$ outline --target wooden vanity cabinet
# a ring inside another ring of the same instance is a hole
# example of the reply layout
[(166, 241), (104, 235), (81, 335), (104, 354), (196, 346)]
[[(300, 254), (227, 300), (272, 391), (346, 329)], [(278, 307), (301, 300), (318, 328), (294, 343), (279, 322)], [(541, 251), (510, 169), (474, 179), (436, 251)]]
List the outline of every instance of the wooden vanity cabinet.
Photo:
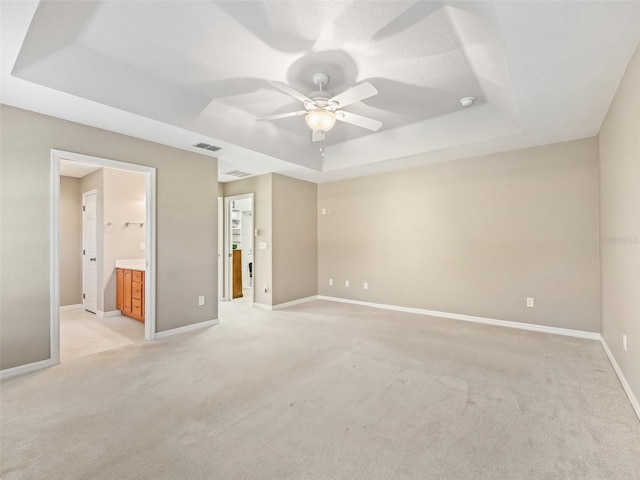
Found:
[(121, 311), (122, 315), (144, 322), (145, 313), (144, 308), (145, 301), (144, 300), (144, 278), (145, 272), (137, 270), (133, 270), (116, 268), (116, 308)]
[(237, 249), (233, 250), (232, 263), (233, 274), (232, 275), (233, 279), (232, 284), (232, 299), (243, 297), (242, 276), (242, 251)]

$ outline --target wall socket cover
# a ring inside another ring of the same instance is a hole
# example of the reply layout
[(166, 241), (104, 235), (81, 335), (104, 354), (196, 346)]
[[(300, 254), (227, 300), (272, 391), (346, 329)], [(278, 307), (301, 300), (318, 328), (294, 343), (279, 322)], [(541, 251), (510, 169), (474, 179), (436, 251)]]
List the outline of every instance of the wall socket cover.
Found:
[(349, 280), (346, 280), (345, 282), (345, 286), (348, 287), (350, 286), (350, 284)]
[(201, 306), (205, 304), (205, 297), (203, 296), (199, 296), (198, 299), (198, 305)]

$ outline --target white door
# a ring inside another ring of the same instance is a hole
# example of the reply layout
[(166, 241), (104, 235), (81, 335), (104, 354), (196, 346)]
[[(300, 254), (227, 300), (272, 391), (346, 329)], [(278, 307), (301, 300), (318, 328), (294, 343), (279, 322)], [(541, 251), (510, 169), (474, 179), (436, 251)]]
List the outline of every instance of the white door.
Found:
[(83, 234), (83, 307), (90, 312), (96, 313), (97, 309), (97, 298), (98, 284), (97, 265), (96, 206), (97, 191), (93, 190), (82, 194), (82, 198), (83, 210), (82, 214)]

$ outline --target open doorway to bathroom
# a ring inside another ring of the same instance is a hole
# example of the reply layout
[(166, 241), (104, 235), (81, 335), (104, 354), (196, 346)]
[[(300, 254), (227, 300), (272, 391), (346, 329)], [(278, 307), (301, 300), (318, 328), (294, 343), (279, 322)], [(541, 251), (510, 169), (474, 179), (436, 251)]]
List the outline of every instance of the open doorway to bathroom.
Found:
[(62, 362), (154, 338), (155, 314), (152, 300), (155, 295), (153, 268), (154, 263), (155, 231), (153, 211), (156, 169), (66, 152), (52, 151), (52, 189), (54, 196), (52, 219), (57, 241), (52, 254), (52, 268), (54, 280), (51, 321), (52, 329), (52, 358)]

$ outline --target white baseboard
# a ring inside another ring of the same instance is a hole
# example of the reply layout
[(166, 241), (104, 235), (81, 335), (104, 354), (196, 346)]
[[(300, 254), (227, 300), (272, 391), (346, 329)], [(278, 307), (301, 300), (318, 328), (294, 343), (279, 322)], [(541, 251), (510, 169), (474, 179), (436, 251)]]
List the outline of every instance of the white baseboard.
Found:
[(51, 359), (46, 359), (48, 360), (44, 360), (15, 367), (3, 370), (0, 371), (0, 380), (2, 380), (24, 374), (47, 368), (58, 364)]
[(164, 331), (155, 333), (155, 338), (159, 339), (171, 336), (189, 332), (217, 325), (219, 324), (219, 319), (214, 319), (185, 326)]
[(502, 320), (468, 315), (436, 311), (407, 307), (354, 300), (319, 295), (317, 299), (367, 306), (377, 308), (437, 317), (491, 325), (554, 334), (596, 340), (600, 341), (601, 337), (600, 333), (539, 325)]
[[(117, 310), (104, 312), (105, 311), (96, 310), (96, 312), (90, 312), (95, 314), (97, 317), (102, 318), (112, 317), (121, 315), (121, 311)], [(70, 305), (60, 306), (60, 311), (74, 310), (78, 309), (82, 309), (85, 307), (81, 304)]]
[(260, 309), (269, 311), (273, 310), (273, 306), (264, 304), (257, 303), (253, 302), (252, 306)]
[(636, 398), (612, 353), (603, 337), (601, 337), (601, 343), (610, 361), (627, 396), (639, 420), (640, 420), (640, 404)]
[(316, 300), (319, 298), (317, 294), (313, 296), (307, 297), (287, 302), (275, 305), (270, 308), (274, 310), (285, 308), (296, 305), (304, 303), (311, 301)]
[(61, 306), (59, 307), (60, 311), (74, 310), (83, 308), (83, 305), (81, 304), (74, 304), (72, 305), (67, 305)]

